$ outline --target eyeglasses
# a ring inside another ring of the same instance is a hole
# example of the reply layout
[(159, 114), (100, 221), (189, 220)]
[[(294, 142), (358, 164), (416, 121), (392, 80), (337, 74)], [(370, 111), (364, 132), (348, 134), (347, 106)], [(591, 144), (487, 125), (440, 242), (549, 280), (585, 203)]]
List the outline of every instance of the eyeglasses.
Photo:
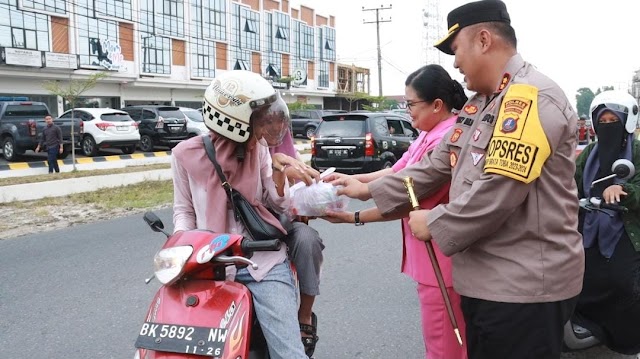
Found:
[(405, 101), (405, 105), (407, 108), (407, 109), (411, 111), (413, 106), (414, 106), (419, 103), (424, 103), (429, 101), (422, 100), (418, 100), (420, 101)]

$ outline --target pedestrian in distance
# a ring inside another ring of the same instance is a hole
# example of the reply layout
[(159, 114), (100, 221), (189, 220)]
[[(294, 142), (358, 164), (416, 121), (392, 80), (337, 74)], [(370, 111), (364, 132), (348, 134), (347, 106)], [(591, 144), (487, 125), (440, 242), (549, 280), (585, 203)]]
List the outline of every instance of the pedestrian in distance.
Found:
[(435, 240), (444, 255), (452, 257), (454, 289), (460, 294), (466, 329), (468, 357), (472, 359), (491, 359), (560, 358), (563, 340), (563, 328), (573, 311), (582, 287), (584, 256), (581, 237), (577, 229), (578, 215), (577, 188), (574, 180), (577, 121), (578, 117), (566, 96), (557, 84), (524, 60), (517, 50), (517, 39), (505, 4), (500, 0), (469, 2), (448, 13), (448, 34), (435, 45), (442, 52), (455, 56), (454, 65), (464, 76), (468, 89), (476, 92), (466, 103), (453, 128), (430, 154), (402, 171), (365, 184), (352, 179), (336, 180), (334, 184), (346, 186), (337, 193), (364, 200), (373, 198), (384, 216), (408, 215), (409, 205), (402, 181), (406, 175), (413, 178), (417, 198), (426, 198), (450, 181), (449, 203), (436, 206), (433, 210), (410, 211), (409, 225), (416, 238), (426, 241)]
[[(258, 74), (242, 70), (226, 71), (216, 77), (205, 91), (203, 112), (205, 124), (211, 131), (203, 140), (212, 141), (215, 151), (215, 157), (230, 186), (241, 193), (264, 221), (279, 229), (283, 234), (287, 233), (278, 219), (269, 209), (281, 214), (287, 212), (289, 199), (287, 174), (280, 170), (287, 166), (297, 166), (296, 160), (283, 154), (270, 155), (268, 147), (280, 145), (290, 123), (289, 112), (284, 101), (268, 82)], [(255, 312), (268, 346), (270, 357), (276, 359), (308, 359), (301, 339), (299, 323), (297, 319), (297, 293), (284, 244), (278, 251), (252, 253), (251, 260), (258, 265), (257, 269), (249, 266), (243, 268), (227, 267), (227, 275), (244, 284), (251, 291)], [(179, 143), (173, 150), (172, 167), (174, 187), (174, 231), (204, 229), (219, 233), (234, 233), (252, 237), (240, 220), (236, 217), (221, 181), (212, 162), (208, 159), (201, 135)], [(307, 184), (312, 182), (312, 173), (303, 171), (300, 176)]]
[[(401, 172), (406, 167), (418, 162), (441, 142), (442, 138), (455, 124), (458, 117), (452, 111), (461, 109), (467, 100), (464, 90), (458, 82), (452, 79), (445, 69), (439, 65), (432, 64), (423, 67), (410, 74), (405, 82), (405, 95), (406, 103), (414, 128), (421, 130), (420, 135), (393, 167), (366, 174), (358, 174), (351, 177), (365, 184), (385, 176)], [(402, 218), (403, 249), (402, 272), (417, 282), (417, 291), (420, 303), (423, 337), (428, 359), (466, 359), (466, 347), (460, 345), (447, 315), (447, 310), (439, 288), (436, 276), (424, 243), (413, 236), (408, 223), (408, 215)], [(460, 304), (460, 296), (453, 289), (451, 259), (443, 255), (436, 244), (435, 251), (455, 314), (464, 340), (464, 325)], [(334, 223), (366, 223), (395, 219), (391, 217), (383, 217), (377, 207), (355, 212), (336, 212), (328, 211), (325, 219)], [(434, 193), (420, 202), (420, 208), (431, 209), (439, 204), (448, 203), (449, 183), (447, 182)], [(343, 174), (328, 175), (327, 181), (347, 176)]]
[(51, 115), (47, 115), (45, 118), (46, 126), (43, 131), (42, 136), (35, 150), (36, 154), (42, 149), (47, 150), (48, 173), (60, 172), (59, 166), (57, 160), (58, 154), (63, 154), (62, 134), (61, 129), (53, 123), (53, 119)]
[[(639, 117), (637, 101), (628, 93), (616, 90), (603, 92), (595, 97), (591, 105), (591, 113), (598, 141), (587, 146), (576, 159), (577, 166), (575, 176), (579, 198), (599, 197), (609, 204), (618, 204), (627, 208), (627, 213), (607, 210), (580, 213), (580, 231), (583, 237), (585, 252), (585, 266), (584, 285), (577, 304), (574, 322), (588, 329), (610, 349), (623, 354), (640, 354), (640, 245), (640, 172), (640, 141), (634, 139), (634, 133)], [(635, 165), (636, 173), (630, 179), (611, 178), (591, 185), (595, 180), (612, 175), (612, 164), (619, 159), (627, 159)]]

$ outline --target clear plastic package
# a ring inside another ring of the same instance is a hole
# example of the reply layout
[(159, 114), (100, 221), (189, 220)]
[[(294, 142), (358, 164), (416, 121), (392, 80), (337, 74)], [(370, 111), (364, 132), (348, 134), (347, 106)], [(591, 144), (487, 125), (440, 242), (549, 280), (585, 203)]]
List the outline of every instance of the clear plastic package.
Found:
[(336, 170), (334, 168), (329, 168), (320, 175), (321, 182), (315, 182), (308, 186), (301, 182), (296, 184), (290, 188), (290, 193), (292, 201), (292, 214), (295, 215), (316, 217), (325, 215), (327, 210), (339, 212), (345, 210), (348, 204), (349, 198), (343, 195), (338, 196), (337, 193), (338, 188), (328, 183), (322, 181), (322, 178)]

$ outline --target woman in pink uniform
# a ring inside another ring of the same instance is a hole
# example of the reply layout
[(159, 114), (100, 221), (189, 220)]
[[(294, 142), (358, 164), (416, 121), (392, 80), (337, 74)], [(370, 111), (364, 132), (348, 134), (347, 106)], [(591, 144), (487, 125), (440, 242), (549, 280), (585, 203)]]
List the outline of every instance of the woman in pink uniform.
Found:
[[(354, 178), (364, 183), (369, 182), (386, 175), (397, 172), (414, 163), (418, 162), (436, 146), (455, 124), (457, 117), (452, 111), (463, 106), (467, 98), (461, 85), (450, 77), (448, 73), (439, 65), (427, 65), (409, 75), (405, 83), (405, 94), (406, 104), (412, 119), (412, 126), (422, 131), (420, 135), (393, 167), (366, 174), (353, 175)], [(428, 359), (466, 359), (466, 348), (459, 345), (448, 316), (444, 302), (426, 248), (425, 243), (414, 238), (408, 224), (408, 216), (402, 219), (403, 243), (403, 252), (402, 271), (417, 282), (417, 289), (421, 307), (423, 334)], [(460, 297), (453, 289), (451, 260), (442, 254), (434, 242), (434, 247), (451, 300), (460, 331), (464, 339), (465, 327), (460, 306)], [(325, 219), (335, 223), (355, 223), (360, 225), (369, 222), (392, 220), (397, 218), (382, 217), (378, 209), (374, 207), (362, 211), (350, 212), (328, 212)], [(447, 183), (432, 196), (420, 202), (421, 209), (431, 209), (439, 204), (448, 202), (449, 183)], [(347, 175), (341, 174), (333, 174), (326, 181), (332, 180)]]

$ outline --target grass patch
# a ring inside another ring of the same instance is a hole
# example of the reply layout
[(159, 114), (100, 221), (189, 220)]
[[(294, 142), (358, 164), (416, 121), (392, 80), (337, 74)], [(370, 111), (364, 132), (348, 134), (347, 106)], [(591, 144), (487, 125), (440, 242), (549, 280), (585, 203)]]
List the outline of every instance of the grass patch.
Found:
[(130, 209), (136, 209), (149, 208), (172, 203), (173, 199), (173, 184), (171, 180), (163, 181), (148, 181), (126, 186), (72, 195), (73, 199), (80, 203), (88, 204), (93, 203), (105, 209), (123, 208)]
[(122, 168), (101, 169), (71, 172), (66, 172), (55, 174), (50, 174), (36, 175), (20, 177), (0, 178), (0, 187), (3, 186), (43, 182), (55, 180), (74, 178), (79, 178), (93, 176), (137, 172), (161, 169), (167, 169), (171, 167), (169, 163), (162, 163), (160, 164), (155, 164), (135, 166), (130, 166)]
[(63, 197), (49, 197), (37, 200), (29, 201), (17, 201), (8, 203), (0, 204), (0, 207), (27, 208), (39, 208), (49, 206), (63, 205), (67, 206), (82, 205), (94, 205), (99, 208), (109, 210), (117, 208), (128, 209), (142, 209), (151, 208), (163, 205), (171, 204), (173, 200), (173, 185), (171, 180), (163, 181), (148, 181), (121, 187), (107, 188), (91, 192), (79, 193)]

